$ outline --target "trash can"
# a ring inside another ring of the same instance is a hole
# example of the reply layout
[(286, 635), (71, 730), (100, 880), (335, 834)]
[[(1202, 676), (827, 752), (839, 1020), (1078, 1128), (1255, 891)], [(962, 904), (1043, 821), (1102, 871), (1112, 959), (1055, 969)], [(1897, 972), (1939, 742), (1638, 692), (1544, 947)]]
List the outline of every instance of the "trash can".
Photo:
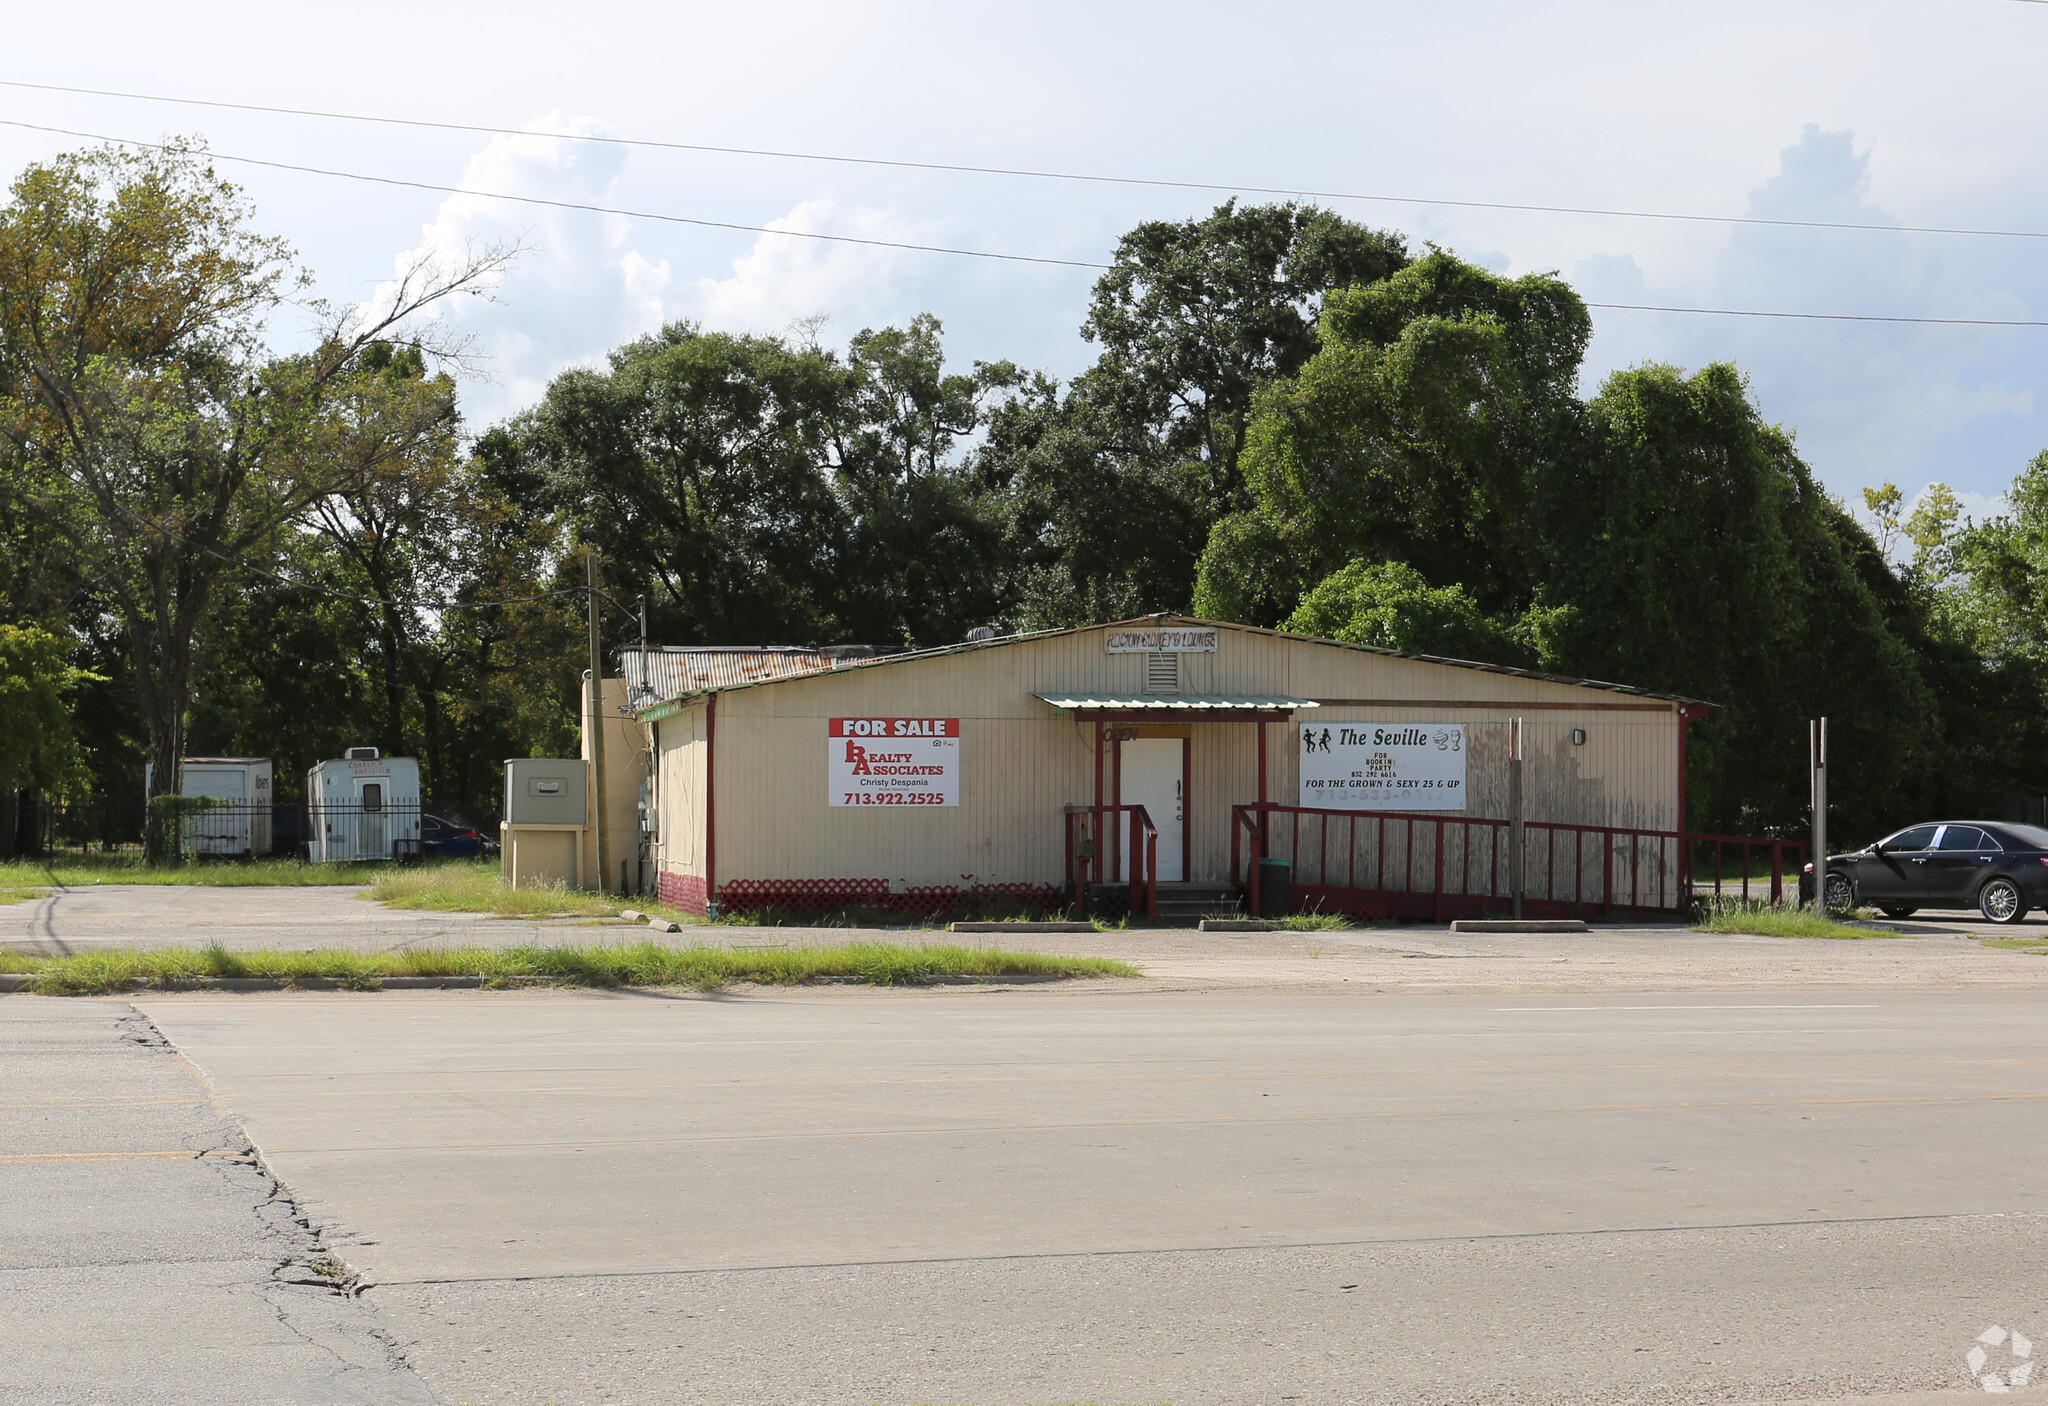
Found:
[(1255, 916), (1262, 919), (1273, 919), (1286, 916), (1290, 912), (1291, 898), (1291, 860), (1266, 858), (1260, 860), (1258, 866), (1259, 895), (1258, 899), (1259, 911)]

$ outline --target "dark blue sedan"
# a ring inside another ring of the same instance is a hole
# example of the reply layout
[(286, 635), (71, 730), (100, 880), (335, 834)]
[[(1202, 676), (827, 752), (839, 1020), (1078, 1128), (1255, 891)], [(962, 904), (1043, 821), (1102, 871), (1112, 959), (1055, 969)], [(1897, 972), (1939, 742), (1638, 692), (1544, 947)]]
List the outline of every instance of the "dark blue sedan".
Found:
[[(1932, 822), (1913, 826), (1859, 851), (1828, 858), (1828, 902), (1831, 909), (1871, 905), (1893, 918), (1906, 918), (1920, 909), (1976, 909), (1986, 920), (2003, 925), (2018, 922), (2030, 909), (2048, 906), (2048, 830), (2026, 824), (1980, 821)], [(1812, 865), (1807, 865), (1801, 880), (1801, 898), (1812, 898)]]
[(477, 858), (484, 852), (484, 843), (481, 835), (475, 829), (455, 824), (431, 815), (421, 815), (421, 846), (429, 854), (445, 858)]

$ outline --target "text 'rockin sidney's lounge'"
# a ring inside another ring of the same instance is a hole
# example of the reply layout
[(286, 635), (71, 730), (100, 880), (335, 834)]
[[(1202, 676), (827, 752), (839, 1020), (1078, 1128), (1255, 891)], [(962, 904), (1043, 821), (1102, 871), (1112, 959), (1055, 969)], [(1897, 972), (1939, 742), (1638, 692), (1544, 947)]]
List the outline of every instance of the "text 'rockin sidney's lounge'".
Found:
[(660, 899), (681, 909), (866, 907), (930, 912), (973, 890), (1175, 913), (1227, 905), (1252, 884), (1257, 855), (1289, 861), (1293, 908), (1438, 918), (1504, 910), (1510, 899), (1512, 837), (1520, 833), (1527, 914), (1678, 907), (1686, 876), (1680, 829), (1686, 725), (1704, 705), (1623, 686), (1387, 651), (1206, 620), (1153, 617), (872, 658), (821, 660), (817, 668), (775, 676), (706, 681), (636, 711), (652, 740), (651, 857)]

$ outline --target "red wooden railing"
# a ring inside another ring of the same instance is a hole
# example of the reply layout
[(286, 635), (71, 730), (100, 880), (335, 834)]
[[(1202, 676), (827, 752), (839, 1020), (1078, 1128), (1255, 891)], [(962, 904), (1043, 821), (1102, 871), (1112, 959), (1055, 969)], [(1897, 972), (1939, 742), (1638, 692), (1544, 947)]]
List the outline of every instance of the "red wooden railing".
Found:
[[(1157, 917), (1157, 829), (1143, 805), (1070, 805), (1065, 808), (1065, 853), (1068, 890), (1085, 903), (1085, 883), (1104, 883), (1105, 864), (1111, 865), (1107, 872), (1115, 872), (1122, 867), (1116, 860), (1123, 834), (1112, 817), (1128, 814), (1130, 851), (1133, 858), (1130, 875), (1131, 910), (1137, 913), (1141, 894), (1145, 917)], [(1085, 857), (1077, 856), (1077, 828), (1093, 841), (1093, 853)]]
[[(1259, 859), (1289, 857), (1293, 891), (1306, 905), (1436, 920), (1492, 912), (1512, 903), (1511, 825), (1507, 820), (1406, 812), (1351, 811), (1255, 803), (1232, 806), (1232, 884), (1245, 888), (1249, 912), (1258, 913)], [(1772, 901), (1782, 901), (1786, 850), (1803, 857), (1805, 846), (1795, 841), (1527, 820), (1524, 827), (1523, 909), (1526, 916), (1559, 916), (1621, 908), (1676, 911), (1693, 898), (1693, 860), (1696, 847), (1714, 845), (1715, 895), (1722, 894), (1723, 852), (1734, 846), (1742, 853), (1742, 893), (1747, 898), (1751, 854), (1760, 849), (1770, 851)], [(1417, 875), (1419, 859), (1428, 877)]]

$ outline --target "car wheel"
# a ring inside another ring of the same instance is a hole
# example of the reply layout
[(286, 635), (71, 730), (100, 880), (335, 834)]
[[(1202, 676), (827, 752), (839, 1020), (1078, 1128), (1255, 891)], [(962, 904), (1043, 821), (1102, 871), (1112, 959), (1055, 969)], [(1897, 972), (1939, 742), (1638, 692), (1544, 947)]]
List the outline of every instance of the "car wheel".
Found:
[(1853, 886), (1845, 875), (1829, 874), (1826, 884), (1826, 906), (1829, 911), (1845, 911), (1855, 907)]
[(1918, 911), (1917, 907), (1909, 906), (1882, 906), (1881, 911), (1888, 917), (1895, 919), (1904, 919), (1912, 917)]
[(2009, 924), (2017, 922), (2027, 912), (2027, 905), (2017, 885), (2010, 878), (1996, 877), (1983, 884), (1978, 896), (1978, 906), (1984, 918), (1994, 923)]

